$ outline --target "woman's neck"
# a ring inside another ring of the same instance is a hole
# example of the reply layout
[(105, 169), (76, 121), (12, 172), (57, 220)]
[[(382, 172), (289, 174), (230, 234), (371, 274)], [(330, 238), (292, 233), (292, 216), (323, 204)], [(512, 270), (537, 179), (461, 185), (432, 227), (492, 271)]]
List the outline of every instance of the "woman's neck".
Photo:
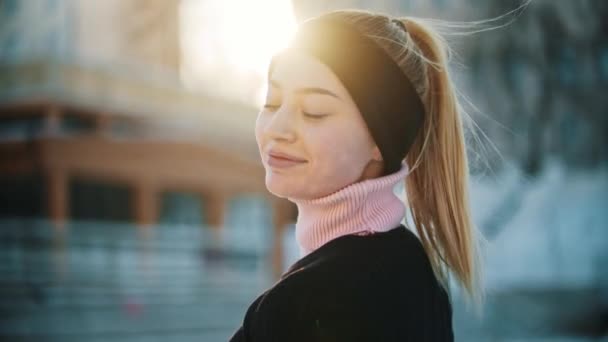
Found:
[(400, 170), (394, 173), (380, 177), (356, 182), (326, 196), (312, 199), (301, 199), (287, 198), (298, 206), (298, 215), (296, 225), (296, 238), (300, 251), (301, 256), (308, 254), (328, 242), (340, 236), (351, 234), (357, 234), (364, 235), (387, 231), (399, 225), (405, 215), (405, 207), (403, 203), (394, 193), (394, 186), (405, 178), (409, 171), (407, 164), (403, 162)]

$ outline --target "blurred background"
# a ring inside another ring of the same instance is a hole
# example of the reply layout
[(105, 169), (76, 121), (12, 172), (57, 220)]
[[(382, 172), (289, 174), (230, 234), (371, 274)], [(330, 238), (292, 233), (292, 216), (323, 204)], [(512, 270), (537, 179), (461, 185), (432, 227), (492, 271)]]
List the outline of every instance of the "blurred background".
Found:
[[(298, 258), (293, 231), (297, 208), (267, 192), (253, 132), (256, 114), (264, 95), (265, 72), (269, 57), (289, 39), (299, 21), (331, 9), (356, 8), (454, 21), (473, 21), (497, 17), (518, 7), (522, 1), (483, 0), (305, 0), (0, 0), (0, 337), (4, 341), (226, 341), (241, 323), (248, 305)], [(601, 0), (534, 0), (523, 12), (490, 24), (498, 26), (515, 19), (510, 25), (468, 36), (450, 35), (455, 52), (453, 73), (479, 135), (468, 135), (472, 176), (471, 195), (474, 220), (489, 242), (484, 251), (488, 297), (483, 318), (476, 317), (457, 295), (454, 299), (454, 327), (457, 341), (583, 341), (608, 340), (608, 149), (608, 2)]]

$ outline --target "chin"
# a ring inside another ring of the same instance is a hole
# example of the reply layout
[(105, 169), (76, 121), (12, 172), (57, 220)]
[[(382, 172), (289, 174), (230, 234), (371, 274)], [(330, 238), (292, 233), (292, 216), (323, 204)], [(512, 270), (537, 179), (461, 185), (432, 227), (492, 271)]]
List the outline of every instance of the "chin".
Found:
[(266, 187), (269, 192), (278, 197), (283, 198), (292, 197), (294, 193), (294, 189), (293, 182), (286, 180), (282, 180), (282, 175), (273, 175), (271, 174), (266, 176)]

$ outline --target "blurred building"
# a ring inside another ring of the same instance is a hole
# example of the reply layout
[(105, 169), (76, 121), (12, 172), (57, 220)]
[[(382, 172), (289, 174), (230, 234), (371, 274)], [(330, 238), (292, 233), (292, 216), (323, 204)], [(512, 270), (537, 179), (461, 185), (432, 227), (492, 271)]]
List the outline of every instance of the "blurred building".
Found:
[(59, 225), (71, 219), (132, 221), (146, 227), (171, 216), (171, 194), (179, 193), (194, 194), (199, 200), (202, 223), (214, 227), (223, 227), (235, 201), (253, 196), (273, 209), (265, 213), (278, 229), (294, 218), (293, 207), (271, 196), (264, 187), (264, 175), (253, 133), (256, 111), (254, 105), (242, 101), (214, 96), (211, 92), (186, 90), (180, 80), (179, 1), (114, 0), (110, 1), (45, 0), (24, 2), (8, 0), (0, 3), (0, 170), (3, 193), (0, 197), (0, 216), (49, 217)]

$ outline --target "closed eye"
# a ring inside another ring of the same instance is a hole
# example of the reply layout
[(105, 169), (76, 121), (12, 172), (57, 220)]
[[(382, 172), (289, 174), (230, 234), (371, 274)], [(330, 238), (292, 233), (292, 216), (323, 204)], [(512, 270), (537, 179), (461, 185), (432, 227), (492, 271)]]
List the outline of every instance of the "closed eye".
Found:
[(315, 114), (306, 112), (302, 112), (305, 116), (311, 118), (316, 119), (320, 119), (328, 115), (326, 114)]
[(278, 109), (280, 106), (281, 105), (265, 104), (264, 107), (265, 109), (274, 110)]
[[(330, 115), (328, 114), (318, 114), (302, 111), (302, 114), (307, 117), (313, 119), (320, 119), (324, 117)], [(276, 111), (279, 107), (280, 109), (280, 105), (269, 104), (265, 104), (263, 107), (264, 109), (272, 111)]]

